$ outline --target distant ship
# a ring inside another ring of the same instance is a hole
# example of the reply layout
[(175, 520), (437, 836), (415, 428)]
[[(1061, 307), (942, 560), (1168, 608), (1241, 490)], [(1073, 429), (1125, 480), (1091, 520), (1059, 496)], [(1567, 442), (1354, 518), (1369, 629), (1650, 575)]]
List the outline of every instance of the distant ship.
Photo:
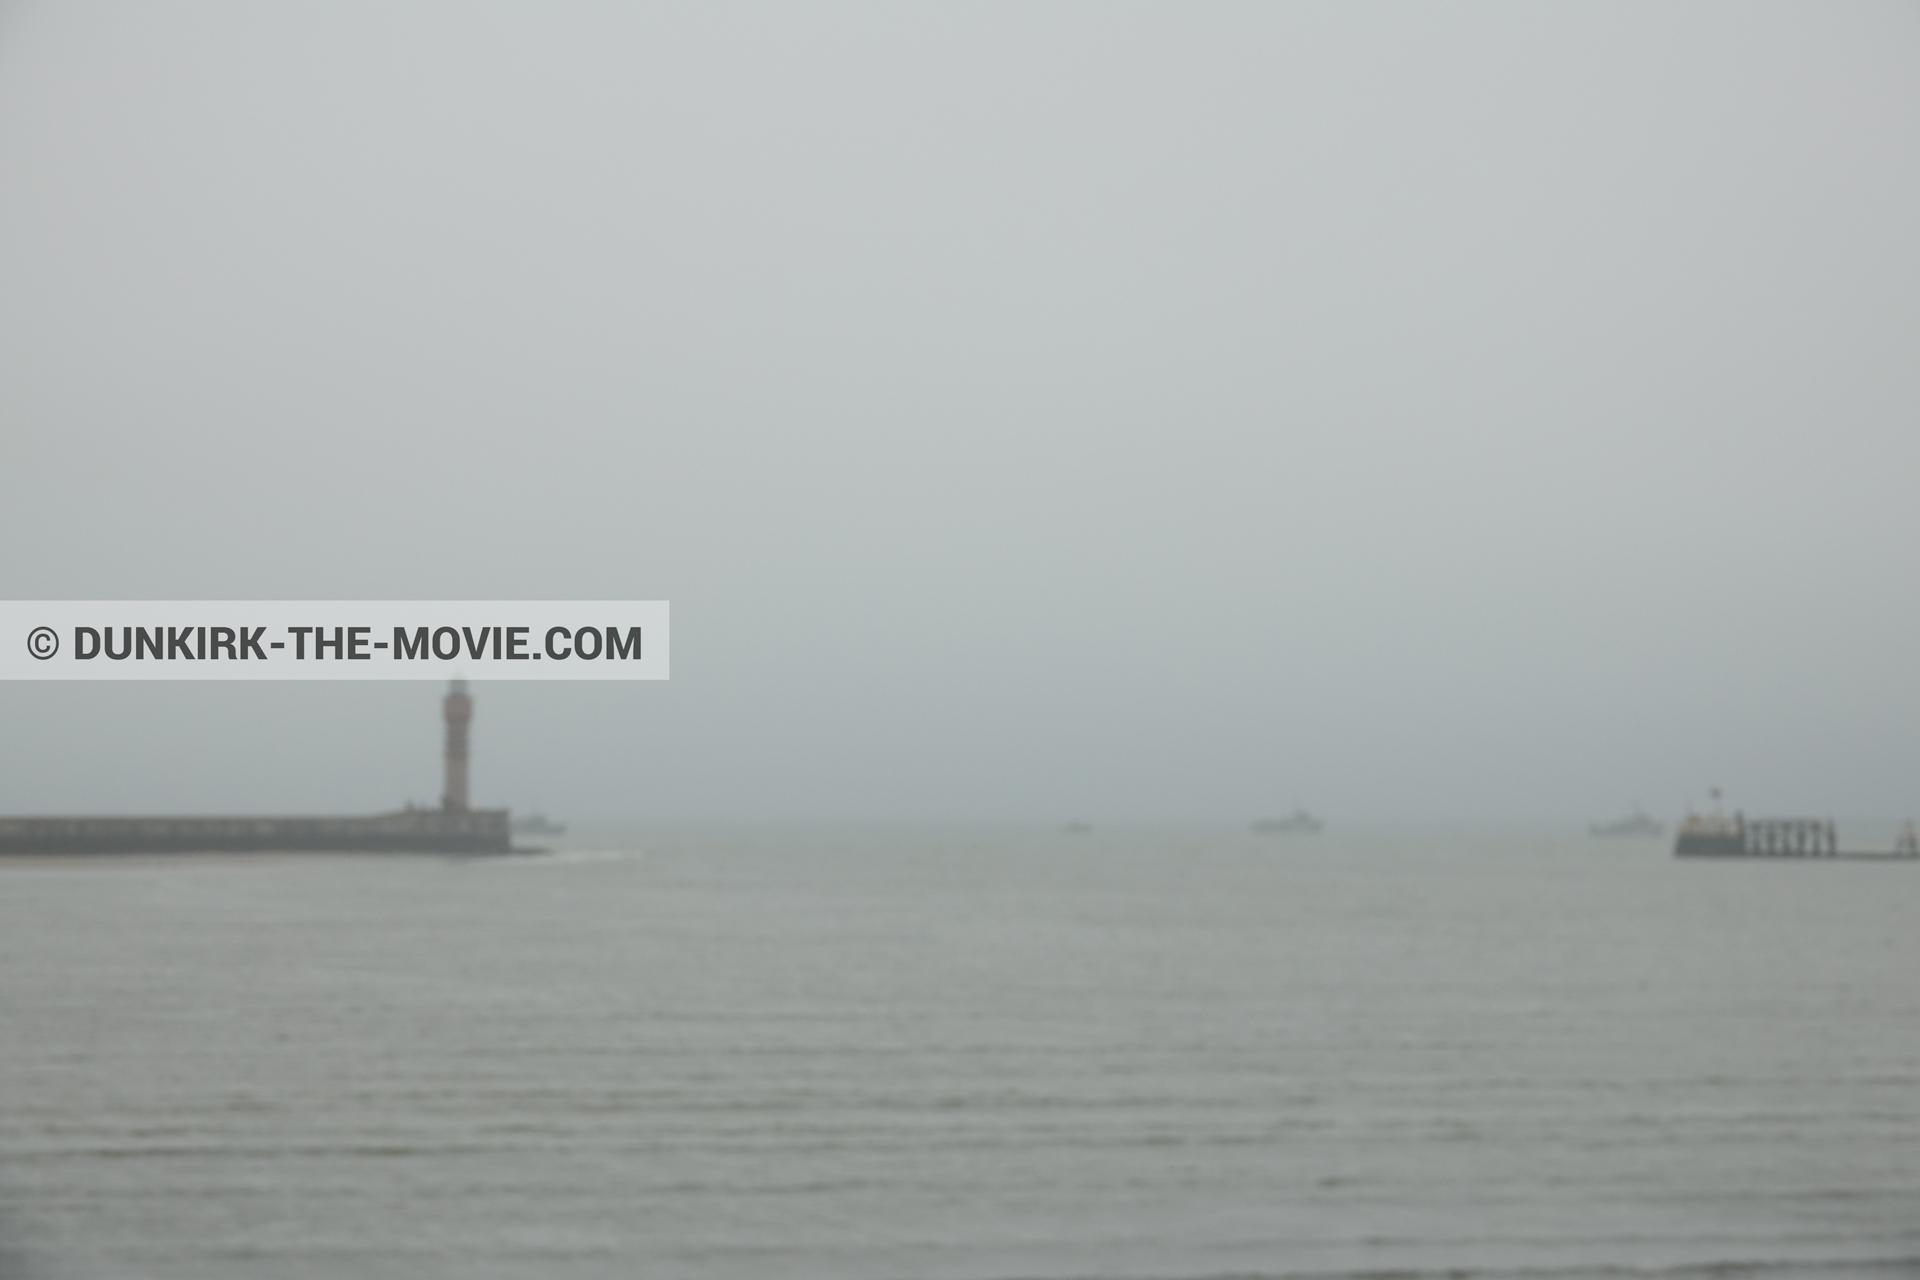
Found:
[(552, 821), (543, 813), (537, 810), (513, 819), (511, 823), (511, 830), (517, 834), (544, 835), (560, 835), (565, 833), (567, 829), (566, 824)]
[(1324, 823), (1303, 808), (1296, 808), (1293, 814), (1284, 818), (1272, 818), (1255, 821), (1252, 825), (1253, 831), (1267, 833), (1318, 833), (1323, 829)]
[(1659, 838), (1664, 832), (1664, 824), (1646, 814), (1636, 805), (1633, 813), (1627, 817), (1612, 821), (1591, 824), (1590, 831), (1593, 836), (1616, 838)]

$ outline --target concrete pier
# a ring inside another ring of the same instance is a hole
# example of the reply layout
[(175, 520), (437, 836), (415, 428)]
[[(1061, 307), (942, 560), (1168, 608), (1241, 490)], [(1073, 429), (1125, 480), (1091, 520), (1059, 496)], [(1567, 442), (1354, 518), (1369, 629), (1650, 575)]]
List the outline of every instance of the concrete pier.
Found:
[(65, 854), (170, 852), (371, 852), (503, 853), (510, 850), (509, 810), (408, 810), (362, 817), (28, 817), (0, 818), (0, 854)]
[(1887, 860), (1909, 860), (1920, 858), (1920, 843), (1910, 822), (1902, 831), (1892, 851), (1842, 850), (1839, 846), (1836, 823), (1829, 819), (1783, 818), (1747, 819), (1737, 811), (1730, 820), (1720, 816), (1717, 810), (1710, 816), (1690, 815), (1678, 828), (1674, 852), (1677, 857), (1696, 857)]

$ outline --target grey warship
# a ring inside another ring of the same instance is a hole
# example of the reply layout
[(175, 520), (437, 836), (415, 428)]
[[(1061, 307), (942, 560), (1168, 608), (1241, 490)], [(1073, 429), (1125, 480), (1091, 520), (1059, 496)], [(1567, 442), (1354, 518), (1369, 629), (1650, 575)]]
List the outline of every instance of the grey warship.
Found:
[(1634, 811), (1626, 817), (1610, 821), (1590, 824), (1590, 832), (1593, 836), (1608, 838), (1657, 838), (1664, 833), (1665, 828), (1662, 823), (1648, 815), (1636, 805)]
[(567, 823), (553, 821), (542, 811), (536, 810), (512, 820), (511, 828), (514, 833), (536, 835), (561, 835), (567, 832)]
[(1294, 813), (1284, 818), (1271, 818), (1258, 820), (1252, 823), (1252, 830), (1261, 833), (1291, 833), (1312, 834), (1321, 832), (1325, 823), (1304, 809), (1296, 807)]

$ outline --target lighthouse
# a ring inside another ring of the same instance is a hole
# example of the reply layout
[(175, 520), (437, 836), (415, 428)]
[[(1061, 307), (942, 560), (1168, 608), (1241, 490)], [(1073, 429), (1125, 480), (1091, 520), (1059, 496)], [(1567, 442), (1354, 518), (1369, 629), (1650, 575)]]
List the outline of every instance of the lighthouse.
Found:
[(473, 712), (473, 704), (464, 680), (453, 680), (442, 704), (446, 728), (445, 749), (445, 782), (442, 801), (442, 809), (452, 812), (463, 812), (469, 809), (469, 727)]
[(511, 851), (511, 815), (507, 809), (472, 809), (469, 788), (469, 730), (474, 706), (464, 680), (454, 680), (443, 699), (445, 780), (440, 810), (419, 808), (409, 801), (403, 810), (366, 816), (226, 817), (178, 817), (172, 816), (0, 818), (0, 854), (39, 854), (260, 852), (279, 851), (380, 853), (506, 853)]

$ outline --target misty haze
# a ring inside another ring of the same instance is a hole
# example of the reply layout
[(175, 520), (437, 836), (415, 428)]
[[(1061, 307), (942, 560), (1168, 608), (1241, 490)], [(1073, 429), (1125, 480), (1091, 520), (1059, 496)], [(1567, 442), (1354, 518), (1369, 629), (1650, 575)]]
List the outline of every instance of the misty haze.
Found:
[[(28, 598), (665, 598), (676, 603), (684, 659), (666, 688), (499, 690), (488, 697), (482, 794), (608, 820), (1234, 820), (1295, 801), (1360, 820), (1585, 820), (1637, 800), (1671, 817), (1713, 785), (1786, 811), (1910, 817), (1920, 691), (1908, 676), (1920, 463), (1916, 15), (1906, 6), (1469, 7), (1450, 12), (1092, 7), (766, 10), (354, 7), (299, 13), (195, 5), (145, 13), (22, 2), (0, 15), (0, 377), (8, 594)], [(0, 802), (9, 810), (376, 808), (431, 787), (432, 690), (9, 687)]]
[(576, 684), (476, 679), (453, 787), (442, 683), (0, 683), (0, 816), (464, 814), (549, 815), (509, 857), (287, 853), (0, 859), (0, 1277), (616, 1276), (1149, 1280), (1358, 1274), (1895, 1276), (1920, 1270), (1920, 865), (1674, 857), (1689, 812), (1809, 848), (1891, 850), (1920, 810), (1920, 163), (1920, 8), (1901, 3), (657, 5), (13, 3), (0, 6), (0, 594), (11, 600), (670, 600), (677, 653), (668, 681)]

